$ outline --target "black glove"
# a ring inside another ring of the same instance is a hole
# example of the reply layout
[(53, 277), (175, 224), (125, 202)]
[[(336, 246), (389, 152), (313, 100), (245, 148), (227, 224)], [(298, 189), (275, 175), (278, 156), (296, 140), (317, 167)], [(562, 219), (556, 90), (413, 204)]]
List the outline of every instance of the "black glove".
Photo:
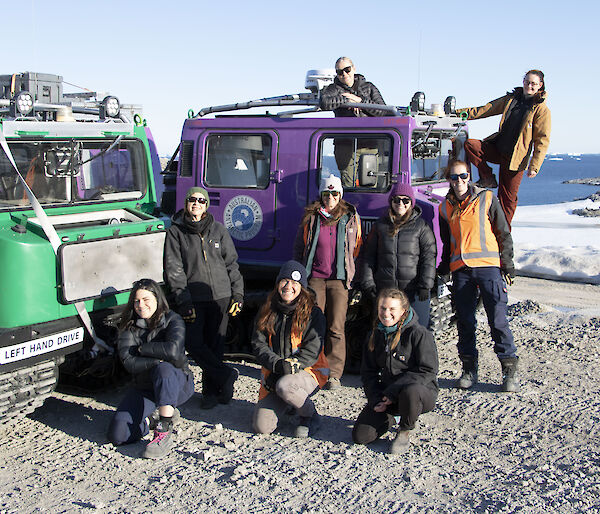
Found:
[(195, 322), (196, 316), (195, 310), (193, 304), (189, 303), (182, 305), (179, 309), (179, 313), (182, 317), (185, 323), (190, 324)]
[(362, 299), (362, 291), (355, 289), (354, 288), (350, 294), (350, 300), (349, 305), (356, 305), (360, 303)]
[(375, 286), (369, 286), (371, 287), (364, 288), (363, 291), (364, 295), (372, 302), (374, 302), (377, 296), (377, 291)]
[(437, 274), (443, 277), (450, 274), (450, 269), (448, 264), (440, 263), (436, 271)]
[(275, 373), (271, 373), (266, 378), (264, 386), (266, 390), (270, 392), (274, 392), (275, 390), (276, 385), (277, 381), (281, 378), (281, 376)]
[(430, 291), (427, 289), (418, 289), (417, 293), (418, 295), (418, 300), (423, 302), (424, 301), (428, 300), (430, 296)]
[(293, 373), (292, 364), (288, 361), (283, 359), (279, 359), (273, 366), (273, 373), (279, 375), (287, 375)]

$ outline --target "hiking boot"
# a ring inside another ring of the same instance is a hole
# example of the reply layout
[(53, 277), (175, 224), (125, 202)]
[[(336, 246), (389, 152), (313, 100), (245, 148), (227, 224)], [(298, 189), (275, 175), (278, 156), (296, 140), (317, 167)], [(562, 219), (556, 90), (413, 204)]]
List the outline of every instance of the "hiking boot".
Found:
[(519, 382), (517, 374), (518, 362), (518, 358), (514, 356), (514, 358), (501, 359), (502, 373), (502, 391), (507, 392), (518, 392), (520, 388)]
[(323, 389), (329, 390), (333, 390), (337, 389), (341, 387), (341, 382), (339, 378), (331, 377), (324, 386)]
[(174, 441), (172, 432), (169, 430), (164, 432), (156, 430), (154, 430), (154, 436), (151, 442), (147, 444), (142, 454), (142, 458), (155, 459), (159, 459), (165, 457), (173, 447)]
[(234, 393), (234, 385), (239, 375), (239, 371), (235, 368), (231, 366), (229, 376), (223, 385), (220, 393), (217, 398), (219, 403), (224, 404), (228, 404), (233, 397)]
[(460, 358), (462, 362), (463, 369), (461, 377), (455, 381), (454, 388), (465, 389), (470, 389), (478, 380), (478, 365), (477, 358), (472, 356), (460, 355)]
[(210, 394), (203, 394), (200, 403), (200, 408), (206, 410), (212, 409), (213, 408), (217, 406), (218, 404), (217, 396)]
[(498, 183), (496, 178), (495, 175), (491, 175), (491, 178), (487, 180), (482, 178), (479, 179), (476, 183), (476, 185), (482, 188), (489, 189), (493, 189), (498, 188)]
[[(149, 431), (155, 430), (160, 420), (159, 410), (157, 407), (153, 412), (147, 419)], [(175, 407), (171, 423), (174, 424), (180, 420), (181, 416), (180, 411)]]
[(314, 435), (320, 427), (321, 423), (321, 416), (316, 412), (310, 417), (300, 417), (300, 421), (299, 425), (295, 428), (295, 437), (300, 438), (306, 438), (310, 435)]
[(391, 444), (389, 450), (389, 454), (400, 454), (404, 453), (408, 450), (410, 445), (409, 434), (409, 430), (399, 430)]

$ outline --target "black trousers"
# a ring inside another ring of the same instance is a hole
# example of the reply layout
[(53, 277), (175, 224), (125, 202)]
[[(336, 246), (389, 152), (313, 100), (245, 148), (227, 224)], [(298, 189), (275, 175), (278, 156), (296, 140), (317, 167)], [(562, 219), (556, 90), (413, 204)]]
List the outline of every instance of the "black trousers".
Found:
[(419, 384), (411, 384), (402, 389), (398, 397), (397, 403), (392, 403), (385, 412), (377, 412), (373, 410), (374, 405), (367, 404), (359, 415), (353, 429), (353, 441), (358, 444), (367, 444), (377, 439), (387, 432), (396, 422), (395, 416), (400, 416), (399, 430), (413, 430), (417, 420), (422, 413), (431, 411), (434, 407), (438, 392)]
[(196, 318), (194, 323), (186, 324), (186, 351), (202, 369), (202, 391), (204, 395), (218, 396), (222, 386), (231, 373), (231, 368), (223, 363), (224, 346), (228, 322), (227, 308), (230, 302), (229, 298), (214, 301), (194, 303)]

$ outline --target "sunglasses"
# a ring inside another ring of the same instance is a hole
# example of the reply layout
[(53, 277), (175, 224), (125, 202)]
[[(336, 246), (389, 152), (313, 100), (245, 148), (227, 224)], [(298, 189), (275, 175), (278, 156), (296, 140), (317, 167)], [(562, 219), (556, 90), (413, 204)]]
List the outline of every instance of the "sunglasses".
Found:
[(334, 197), (338, 197), (340, 193), (337, 191), (324, 191), (323, 193), (322, 191), (322, 196), (325, 197), (331, 196), (330, 195)]
[(187, 198), (187, 202), (191, 204), (196, 203), (196, 202), (200, 204), (206, 204), (207, 202), (205, 198), (203, 197), (196, 197), (192, 196)]
[(450, 174), (449, 178), (450, 178), (451, 181), (458, 181), (459, 178), (463, 180), (464, 180), (468, 179), (469, 175), (468, 173), (463, 173), (459, 174)]
[(407, 197), (403, 197), (397, 196), (392, 199), (392, 201), (394, 204), (398, 204), (403, 203), (404, 205), (408, 205), (412, 203), (412, 201), (411, 199)]
[(342, 76), (345, 73), (349, 75), (352, 69), (352, 66), (347, 66), (347, 67), (340, 69), (336, 69), (336, 72), (338, 76)]

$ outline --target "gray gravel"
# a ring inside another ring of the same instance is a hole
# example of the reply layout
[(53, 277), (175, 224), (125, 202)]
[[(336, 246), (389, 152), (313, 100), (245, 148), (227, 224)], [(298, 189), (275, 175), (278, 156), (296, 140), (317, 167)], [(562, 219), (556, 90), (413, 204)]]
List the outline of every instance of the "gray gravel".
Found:
[(511, 325), (519, 348), (523, 387), (518, 394), (500, 393), (500, 371), (485, 324), (480, 322), (480, 383), (467, 392), (450, 388), (458, 369), (455, 327), (438, 339), (441, 390), (435, 411), (421, 417), (407, 454), (394, 457), (386, 453), (391, 434), (367, 448), (351, 444), (351, 426), (365, 401), (358, 376), (343, 377), (341, 390), (319, 393), (314, 401), (324, 418), (322, 428), (315, 438), (300, 441), (292, 437), (294, 419), (287, 420), (275, 436), (257, 436), (251, 433), (250, 417), (257, 394), (258, 366), (236, 362), (240, 375), (233, 403), (207, 412), (200, 409), (198, 398), (193, 398), (181, 408), (182, 419), (177, 428), (177, 449), (160, 462), (138, 459), (143, 443), (114, 449), (106, 440), (104, 430), (124, 390), (107, 392), (91, 398), (56, 393), (42, 408), (3, 433), (0, 442), (0, 512), (64, 512), (79, 511), (124, 512), (373, 512), (600, 512), (600, 316), (555, 310), (537, 298), (521, 300), (511, 307)]

